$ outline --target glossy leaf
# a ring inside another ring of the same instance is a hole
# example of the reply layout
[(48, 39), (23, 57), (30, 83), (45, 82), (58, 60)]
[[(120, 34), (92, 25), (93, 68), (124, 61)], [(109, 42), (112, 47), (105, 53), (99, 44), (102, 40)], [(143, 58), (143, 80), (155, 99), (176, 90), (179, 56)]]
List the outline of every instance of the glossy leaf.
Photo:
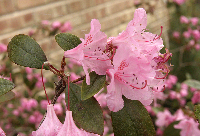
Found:
[(0, 103), (8, 101), (14, 98), (15, 97), (15, 93), (11, 91), (8, 92), (0, 96)]
[(0, 96), (1, 96), (12, 90), (14, 87), (14, 83), (9, 80), (1, 78), (0, 79)]
[(84, 100), (85, 100), (91, 97), (97, 93), (103, 88), (106, 81), (106, 76), (104, 75), (100, 75), (96, 74), (94, 71), (89, 74), (90, 76), (90, 85), (87, 85), (86, 81), (86, 77), (84, 80), (82, 84), (81, 93), (81, 99)]
[[(20, 34), (15, 36), (11, 39), (11, 40), (8, 45), (7, 52), (8, 50), (8, 56), (12, 62), (13, 62), (21, 66), (23, 66), (33, 68), (41, 69), (44, 62), (48, 60), (47, 59), (43, 51), (37, 42), (32, 38), (26, 35)], [(47, 69), (49, 68), (45, 67), (43, 68)]]
[(116, 136), (155, 136), (155, 130), (151, 119), (145, 107), (139, 101), (135, 100), (130, 100), (126, 98), (123, 95), (124, 105), (123, 109), (117, 112), (113, 112), (111, 113), (112, 119), (112, 123), (114, 134)]
[(191, 79), (184, 81), (184, 83), (191, 87), (198, 89), (200, 89), (200, 81), (192, 79)]
[(55, 37), (56, 41), (61, 48), (65, 51), (72, 49), (79, 45), (81, 42), (82, 44), (82, 42), (79, 37), (76, 36), (72, 34), (68, 33), (59, 33), (61, 34), (57, 34)]
[(196, 105), (195, 104), (194, 113), (197, 120), (198, 118), (199, 125), (200, 123), (200, 104)]
[(172, 123), (164, 130), (164, 134), (162, 135), (167, 136), (180, 136), (180, 131), (182, 130), (178, 129), (175, 129), (174, 126), (175, 125), (179, 123), (181, 121), (176, 121)]
[[(94, 97), (92, 97), (86, 100), (85, 101), (81, 100), (81, 87), (75, 84), (71, 83), (70, 84), (70, 109), (72, 112), (74, 121), (76, 122), (76, 125), (89, 132), (95, 133), (101, 135), (103, 134), (104, 129), (104, 125), (103, 114), (100, 106)], [(68, 104), (68, 91), (66, 88), (66, 104)]]

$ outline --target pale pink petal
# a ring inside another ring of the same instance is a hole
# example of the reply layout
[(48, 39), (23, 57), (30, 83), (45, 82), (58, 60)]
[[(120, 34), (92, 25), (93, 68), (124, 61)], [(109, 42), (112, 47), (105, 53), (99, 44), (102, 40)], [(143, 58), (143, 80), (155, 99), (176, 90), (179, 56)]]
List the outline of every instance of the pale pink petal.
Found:
[(99, 136), (96, 134), (90, 133), (80, 129), (75, 125), (72, 115), (72, 111), (66, 111), (66, 114), (65, 121), (57, 136)]
[[(124, 102), (122, 98), (122, 94), (121, 91), (122, 89), (119, 83), (114, 81), (115, 80), (114, 77), (111, 77), (111, 82), (107, 87), (107, 98), (106, 96), (107, 101), (107, 105), (110, 110), (114, 112), (116, 112), (122, 109), (124, 105)], [(110, 69), (109, 71), (112, 76), (114, 76), (113, 71), (115, 70)]]
[(53, 136), (57, 135), (60, 130), (62, 126), (62, 124), (57, 117), (55, 113), (54, 108), (52, 104), (51, 104), (47, 106), (47, 112), (45, 120), (43, 122), (37, 131), (33, 131), (32, 134), (34, 136)]
[(0, 136), (6, 136), (6, 134), (2, 129), (0, 126)]

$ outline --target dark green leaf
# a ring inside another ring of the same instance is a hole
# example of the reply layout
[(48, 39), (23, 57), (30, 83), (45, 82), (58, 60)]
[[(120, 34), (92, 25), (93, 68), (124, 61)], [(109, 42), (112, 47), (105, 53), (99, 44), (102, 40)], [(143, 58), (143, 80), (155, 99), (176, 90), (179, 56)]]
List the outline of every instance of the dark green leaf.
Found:
[(14, 87), (14, 83), (8, 80), (1, 78), (0, 79), (0, 96), (1, 96), (12, 90)]
[(111, 117), (112, 115), (112, 123), (114, 134), (116, 136), (155, 136), (155, 129), (153, 125), (152, 121), (145, 107), (139, 101), (135, 100), (132, 100), (126, 99), (123, 95), (124, 105), (123, 109), (117, 112), (112, 112)]
[(200, 89), (200, 81), (192, 79), (187, 79), (189, 80), (184, 81), (184, 83), (191, 87), (198, 89)]
[(61, 48), (65, 51), (72, 49), (79, 45), (81, 42), (82, 44), (82, 42), (79, 37), (76, 36), (72, 34), (68, 33), (59, 33), (61, 34), (57, 34), (55, 37), (56, 41)]
[(180, 131), (182, 130), (178, 129), (175, 129), (174, 126), (175, 125), (179, 123), (181, 121), (176, 121), (172, 123), (164, 130), (164, 136), (180, 136)]
[(194, 110), (196, 111), (194, 111), (196, 119), (198, 119), (199, 125), (200, 123), (200, 104), (197, 105), (196, 104)]
[(81, 93), (81, 99), (84, 100), (85, 100), (91, 97), (97, 93), (102, 89), (104, 85), (106, 80), (106, 76), (104, 75), (100, 75), (96, 74), (94, 71), (90, 73), (90, 85), (87, 85), (86, 81), (86, 77), (84, 80), (82, 84)]
[[(12, 38), (8, 45), (7, 52), (8, 50), (8, 57), (9, 57), (11, 61), (19, 65), (27, 67), (41, 69), (44, 62), (48, 60), (47, 59), (43, 51), (39, 45), (35, 40), (30, 37), (26, 35), (20, 34), (21, 35), (17, 35)], [(43, 68), (48, 69), (46, 66)]]
[(14, 93), (11, 91), (7, 92), (7, 93), (0, 96), (0, 103), (8, 101), (14, 98), (15, 97), (15, 93)]
[[(100, 106), (94, 97), (92, 97), (84, 101), (81, 100), (81, 87), (75, 84), (71, 83), (70, 84), (70, 109), (72, 112), (73, 118), (77, 125), (85, 130), (89, 132), (95, 133), (101, 135), (103, 134), (104, 129), (104, 125), (103, 114)], [(68, 91), (66, 88), (66, 102), (68, 106)]]

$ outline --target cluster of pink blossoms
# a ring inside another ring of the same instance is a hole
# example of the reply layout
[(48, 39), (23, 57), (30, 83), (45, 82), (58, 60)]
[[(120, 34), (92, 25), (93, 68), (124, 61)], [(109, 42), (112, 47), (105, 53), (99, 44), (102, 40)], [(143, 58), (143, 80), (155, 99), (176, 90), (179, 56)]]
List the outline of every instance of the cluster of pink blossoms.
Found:
[(107, 105), (110, 110), (116, 112), (122, 109), (124, 105), (124, 100), (123, 102), (122, 95), (123, 95), (127, 98), (133, 100), (139, 100), (142, 104), (147, 105), (152, 104), (153, 94), (153, 88), (163, 88), (164, 79), (169, 72), (168, 66), (165, 64), (172, 55), (166, 48), (166, 54), (161, 54), (160, 50), (164, 47), (163, 42), (159, 35), (153, 34), (149, 32), (145, 32), (147, 24), (147, 15), (145, 9), (140, 8), (135, 11), (133, 20), (130, 21), (125, 31), (121, 33), (116, 37), (111, 37), (107, 38), (106, 34), (100, 31), (101, 25), (98, 20), (94, 19), (91, 22), (91, 28), (90, 33), (85, 35), (85, 40), (81, 39), (82, 43), (73, 49), (66, 51), (64, 54), (65, 57), (75, 59), (81, 63), (86, 74), (86, 82), (89, 86), (90, 82), (89, 72), (94, 71), (100, 75), (107, 75), (109, 84), (107, 87)]

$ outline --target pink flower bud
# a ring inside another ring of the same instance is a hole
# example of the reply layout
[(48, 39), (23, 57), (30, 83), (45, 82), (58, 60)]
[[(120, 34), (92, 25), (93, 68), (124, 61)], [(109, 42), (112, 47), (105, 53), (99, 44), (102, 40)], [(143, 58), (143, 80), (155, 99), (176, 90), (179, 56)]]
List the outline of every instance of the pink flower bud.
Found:
[(61, 27), (61, 23), (58, 21), (56, 21), (52, 23), (52, 27), (53, 31), (55, 29), (57, 29)]
[(190, 20), (192, 24), (192, 25), (196, 26), (198, 23), (199, 19), (196, 17), (191, 18)]
[(173, 33), (173, 37), (177, 39), (180, 37), (180, 33), (178, 31), (174, 31)]
[(188, 94), (188, 90), (186, 89), (182, 89), (181, 88), (180, 93), (182, 97), (186, 97)]
[(12, 113), (16, 116), (19, 116), (19, 110), (15, 109), (15, 111), (14, 109)]
[(199, 40), (200, 38), (200, 31), (196, 29), (197, 30), (193, 30), (192, 35), (194, 36), (195, 40)]
[(169, 98), (172, 99), (176, 99), (176, 92), (172, 90), (171, 90), (169, 94)]
[(186, 24), (190, 23), (189, 22), (188, 18), (182, 15), (180, 18), (180, 22)]
[(29, 120), (30, 123), (35, 124), (36, 122), (36, 117), (33, 115), (31, 115), (28, 120)]
[(195, 47), (195, 48), (197, 51), (200, 50), (200, 44), (196, 44)]
[(189, 39), (191, 35), (190, 32), (186, 31), (184, 33), (183, 31), (183, 36), (188, 39), (188, 37)]
[(41, 23), (43, 27), (44, 27), (50, 24), (51, 23), (47, 20), (43, 20)]
[(71, 23), (67, 22), (66, 22), (58, 29), (62, 32), (66, 32), (72, 30), (72, 28)]
[(28, 103), (31, 108), (36, 108), (38, 106), (38, 102), (34, 99), (30, 99)]

